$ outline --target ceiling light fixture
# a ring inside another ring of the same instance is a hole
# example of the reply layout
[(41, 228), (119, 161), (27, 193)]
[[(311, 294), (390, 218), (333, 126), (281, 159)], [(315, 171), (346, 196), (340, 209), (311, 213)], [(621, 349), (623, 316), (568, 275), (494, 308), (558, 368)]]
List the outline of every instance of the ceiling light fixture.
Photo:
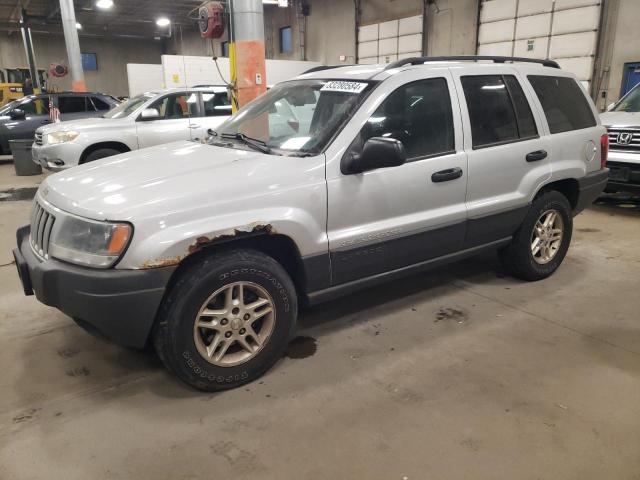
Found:
[(82, 25), (78, 22), (76, 22), (76, 26), (77, 30), (81, 30), (82, 29)]
[(170, 25), (171, 21), (167, 18), (166, 17), (162, 17), (156, 20), (156, 24), (161, 27), (165, 27), (169, 25)]
[(112, 8), (114, 3), (113, 0), (98, 0), (96, 3), (96, 7), (100, 8), (101, 9), (108, 9)]

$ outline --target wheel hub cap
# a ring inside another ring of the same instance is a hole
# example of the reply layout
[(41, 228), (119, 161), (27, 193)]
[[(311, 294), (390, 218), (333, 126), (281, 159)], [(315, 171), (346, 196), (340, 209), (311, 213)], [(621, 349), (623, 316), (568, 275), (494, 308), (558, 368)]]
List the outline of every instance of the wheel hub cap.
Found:
[(194, 343), (201, 356), (210, 363), (219, 366), (234, 366), (247, 362), (258, 354), (266, 344), (275, 327), (275, 305), (272, 298), (266, 290), (259, 285), (251, 282), (235, 282), (216, 290), (202, 305), (194, 322)]
[(555, 257), (561, 246), (564, 235), (564, 222), (560, 213), (556, 210), (552, 209), (544, 212), (539, 218), (536, 223), (533, 230), (531, 240), (531, 252), (535, 262), (539, 264), (547, 264)]

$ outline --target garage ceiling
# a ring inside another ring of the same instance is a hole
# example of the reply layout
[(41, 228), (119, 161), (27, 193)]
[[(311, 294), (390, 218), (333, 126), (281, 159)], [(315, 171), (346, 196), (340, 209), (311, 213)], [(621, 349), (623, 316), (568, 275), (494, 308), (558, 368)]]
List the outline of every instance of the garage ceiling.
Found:
[[(114, 0), (114, 6), (107, 11), (95, 7), (95, 0), (75, 0), (76, 19), (82, 25), (81, 36), (104, 36), (147, 37), (168, 36), (169, 28), (162, 29), (156, 26), (155, 22), (157, 18), (165, 16), (171, 20), (174, 28), (178, 26), (195, 28), (195, 21), (188, 19), (189, 12), (201, 4), (202, 0)], [(25, 9), (33, 32), (62, 32), (59, 4), (59, 0), (0, 0), (0, 31), (11, 32), (19, 31), (20, 2)]]

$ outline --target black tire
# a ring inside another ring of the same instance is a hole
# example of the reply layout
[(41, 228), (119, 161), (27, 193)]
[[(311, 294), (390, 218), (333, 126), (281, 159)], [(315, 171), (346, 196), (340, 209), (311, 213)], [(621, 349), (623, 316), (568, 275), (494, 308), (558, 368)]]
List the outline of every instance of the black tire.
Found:
[[(201, 391), (218, 391), (237, 387), (259, 378), (283, 356), (295, 327), (297, 316), (297, 298), (294, 285), (284, 268), (272, 258), (258, 251), (244, 249), (218, 252), (204, 257), (198, 262), (185, 267), (163, 301), (153, 336), (154, 347), (167, 369), (189, 385)], [(275, 313), (273, 330), (260, 351), (244, 363), (232, 366), (214, 365), (199, 353), (194, 336), (194, 323), (204, 302), (215, 292), (226, 285), (241, 281), (256, 284), (265, 290), (273, 301)]]
[(88, 163), (100, 159), (123, 153), (119, 150), (111, 148), (101, 148), (94, 151), (87, 155), (87, 156), (82, 163)]
[[(535, 198), (524, 220), (508, 246), (500, 251), (500, 259), (507, 272), (518, 278), (529, 281), (536, 281), (546, 278), (555, 272), (562, 262), (568, 250), (571, 241), (572, 233), (573, 218), (570, 203), (564, 195), (556, 191), (548, 191)], [(564, 231), (560, 246), (552, 259), (546, 264), (537, 263), (532, 253), (531, 245), (535, 224), (542, 215), (549, 210), (556, 210), (561, 216), (564, 226)]]

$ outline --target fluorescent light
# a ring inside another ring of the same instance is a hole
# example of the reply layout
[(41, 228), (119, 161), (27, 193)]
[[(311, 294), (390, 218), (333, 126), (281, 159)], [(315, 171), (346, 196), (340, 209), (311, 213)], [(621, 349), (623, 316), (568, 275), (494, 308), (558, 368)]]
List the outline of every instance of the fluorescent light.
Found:
[(165, 27), (169, 25), (170, 25), (171, 21), (167, 18), (166, 17), (162, 17), (156, 20), (156, 24), (161, 27)]
[(277, 5), (284, 8), (288, 7), (288, 0), (262, 0), (262, 3), (268, 5)]
[(76, 27), (79, 31), (80, 30), (82, 29), (82, 25), (78, 22), (76, 22)]
[(113, 0), (98, 0), (96, 3), (96, 7), (100, 8), (101, 9), (108, 9), (112, 8), (114, 3)]

